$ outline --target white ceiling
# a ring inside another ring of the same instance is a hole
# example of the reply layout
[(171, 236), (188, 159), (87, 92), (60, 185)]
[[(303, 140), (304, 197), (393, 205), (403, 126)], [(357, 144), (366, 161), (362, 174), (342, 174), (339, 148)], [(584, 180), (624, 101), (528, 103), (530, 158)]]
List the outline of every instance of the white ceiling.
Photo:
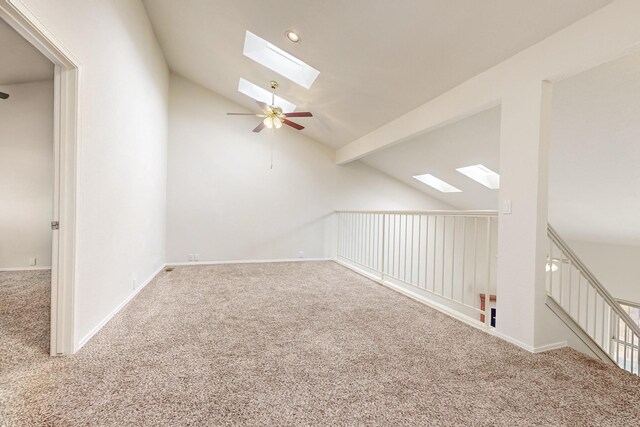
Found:
[[(392, 2), (377, 0), (287, 0), (271, 3), (248, 0), (220, 1), (184, 0), (143, 0), (171, 70), (248, 108), (256, 109), (255, 103), (237, 92), (238, 79), (242, 77), (266, 88), (271, 78), (281, 82), (280, 96), (297, 104), (299, 111), (310, 110), (316, 116), (312, 119), (298, 119), (309, 136), (328, 145), (339, 147), (377, 128), (605, 5), (612, 0), (404, 0)], [(298, 57), (322, 72), (310, 90), (305, 90), (242, 55), (243, 41), (246, 29)], [(295, 29), (303, 37), (299, 46), (288, 42), (283, 34), (288, 29)]]
[(0, 63), (0, 85), (5, 85), (53, 79), (54, 71), (54, 65), (34, 47), (15, 31), (4, 21), (0, 18), (0, 53), (2, 56)]
[[(498, 208), (498, 191), (487, 188), (456, 171), (457, 168), (479, 164), (483, 164), (495, 172), (499, 172), (500, 107), (496, 107), (450, 125), (420, 136), (414, 139), (364, 157), (361, 161), (413, 187), (460, 209), (490, 209), (494, 210)], [(462, 193), (442, 193), (412, 178), (412, 176), (429, 173), (460, 189)]]
[[(640, 53), (635, 53), (554, 84), (550, 156), (550, 190), (549, 213), (550, 221), (566, 239), (630, 245), (640, 245), (640, 111)], [(409, 141), (365, 157), (362, 161), (441, 200), (463, 209), (498, 209), (498, 191), (487, 189), (455, 171), (457, 167), (481, 163), (498, 172), (500, 111), (497, 107)], [(410, 177), (418, 173), (431, 173), (461, 189), (462, 193), (440, 193)]]

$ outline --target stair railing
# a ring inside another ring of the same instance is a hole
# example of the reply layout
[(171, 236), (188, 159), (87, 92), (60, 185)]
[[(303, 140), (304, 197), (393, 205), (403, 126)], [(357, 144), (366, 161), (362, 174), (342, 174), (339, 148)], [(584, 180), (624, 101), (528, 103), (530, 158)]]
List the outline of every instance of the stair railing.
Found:
[(491, 327), (493, 319), (491, 314), (496, 302), (496, 284), (497, 212), (493, 211), (337, 211), (337, 261), (353, 269), (366, 274), (386, 285), (428, 300), (479, 326)]
[(637, 375), (639, 371), (640, 361), (640, 328), (629, 315), (552, 227), (548, 225), (549, 246), (546, 265), (547, 279), (547, 295), (555, 301), (596, 344), (620, 367)]

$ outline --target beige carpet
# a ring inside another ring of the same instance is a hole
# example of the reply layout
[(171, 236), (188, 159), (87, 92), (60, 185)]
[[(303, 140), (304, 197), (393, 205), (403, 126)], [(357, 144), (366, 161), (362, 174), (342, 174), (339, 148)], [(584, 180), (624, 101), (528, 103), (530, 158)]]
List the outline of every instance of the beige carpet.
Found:
[(640, 379), (616, 368), (608, 367), (570, 350), (533, 355), (485, 334), (374, 283), (332, 262), (295, 263), (180, 267), (170, 273), (163, 273), (75, 356), (66, 358), (46, 357), (47, 316), (43, 315), (46, 287), (38, 286), (35, 278), (25, 279), (0, 273), (2, 363), (0, 377), (0, 426), (75, 426), (360, 425), (587, 426), (637, 426), (640, 421)]

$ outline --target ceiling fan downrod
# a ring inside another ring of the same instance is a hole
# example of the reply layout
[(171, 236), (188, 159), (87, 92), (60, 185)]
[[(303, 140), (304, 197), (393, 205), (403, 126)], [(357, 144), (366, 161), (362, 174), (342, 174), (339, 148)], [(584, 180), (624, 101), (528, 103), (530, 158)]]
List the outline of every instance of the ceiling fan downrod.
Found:
[(279, 86), (279, 84), (275, 81), (273, 80), (269, 82), (272, 89), (272, 101), (271, 106), (275, 106), (275, 91)]

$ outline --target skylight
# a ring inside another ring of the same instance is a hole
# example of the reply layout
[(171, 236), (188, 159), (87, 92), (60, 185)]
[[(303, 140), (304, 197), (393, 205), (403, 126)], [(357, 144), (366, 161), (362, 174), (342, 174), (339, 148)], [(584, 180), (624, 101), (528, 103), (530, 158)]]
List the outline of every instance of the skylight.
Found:
[(250, 32), (246, 32), (243, 54), (249, 58), (289, 79), (307, 89), (311, 87), (320, 72), (302, 61), (272, 44)]
[(430, 174), (425, 174), (421, 175), (417, 175), (412, 177), (430, 186), (435, 189), (444, 193), (461, 192), (461, 190), (453, 186)]
[(466, 167), (458, 168), (457, 171), (463, 174), (477, 182), (491, 189), (499, 189), (499, 185), (500, 179), (499, 174), (491, 170), (482, 164), (475, 165)]
[[(248, 96), (257, 101), (263, 102), (271, 106), (272, 98), (272, 93), (242, 78), (239, 79), (238, 91)], [(284, 113), (291, 113), (296, 109), (296, 105), (276, 95), (275, 98), (275, 104), (282, 109)]]

